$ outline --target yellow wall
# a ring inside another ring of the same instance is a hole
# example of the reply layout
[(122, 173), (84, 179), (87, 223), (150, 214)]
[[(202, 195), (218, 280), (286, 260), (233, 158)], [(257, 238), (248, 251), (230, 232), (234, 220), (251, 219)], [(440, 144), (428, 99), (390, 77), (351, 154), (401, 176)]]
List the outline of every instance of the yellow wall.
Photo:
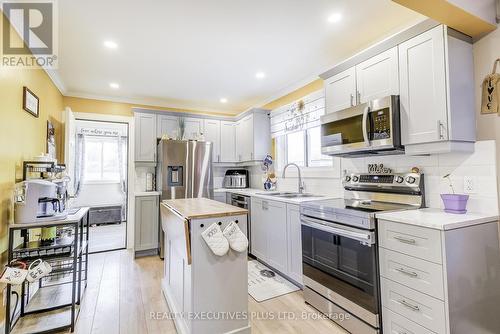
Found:
[(206, 114), (226, 116), (232, 116), (226, 113), (208, 112), (193, 110), (152, 106), (108, 101), (65, 96), (63, 99), (64, 106), (69, 106), (73, 112), (93, 113), (102, 114), (107, 114), (125, 116), (133, 116), (132, 107), (138, 107), (157, 110), (179, 112), (185, 112), (202, 114)]
[[(2, 259), (0, 265), (6, 262), (6, 254), (8, 235), (8, 224), (13, 221), (13, 212), (12, 193), (15, 181), (22, 178), (22, 161), (46, 151), (46, 135), (47, 119), (55, 125), (56, 134), (57, 154), (61, 157), (62, 147), (62, 121), (63, 99), (61, 94), (43, 69), (34, 69), (8, 68), (0, 66), (0, 255)], [(40, 105), (40, 116), (36, 118), (22, 109), (22, 102), (23, 86), (26, 86), (39, 97)], [(0, 321), (4, 320), (4, 312), (2, 307), (0, 313)], [(3, 15), (0, 15), (0, 20), (4, 19)]]
[(318, 79), (292, 92), (262, 106), (262, 108), (272, 110), (297, 100), (313, 92), (318, 90), (323, 89), (323, 79)]

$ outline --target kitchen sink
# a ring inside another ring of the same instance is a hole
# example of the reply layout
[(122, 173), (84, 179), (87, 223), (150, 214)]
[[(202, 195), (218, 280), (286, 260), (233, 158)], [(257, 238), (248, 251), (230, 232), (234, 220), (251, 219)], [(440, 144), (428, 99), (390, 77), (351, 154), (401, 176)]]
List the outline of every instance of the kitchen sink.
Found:
[(322, 197), (322, 196), (311, 194), (306, 193), (290, 192), (276, 192), (274, 193), (257, 193), (257, 195), (262, 195), (278, 197), (285, 198), (298, 198), (317, 197)]

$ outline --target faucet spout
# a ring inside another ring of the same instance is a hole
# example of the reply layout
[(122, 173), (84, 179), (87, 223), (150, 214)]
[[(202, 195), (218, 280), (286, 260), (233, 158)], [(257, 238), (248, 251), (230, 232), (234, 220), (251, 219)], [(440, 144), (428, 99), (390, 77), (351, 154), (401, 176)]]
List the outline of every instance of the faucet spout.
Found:
[(301, 173), (301, 169), (300, 168), (297, 164), (293, 163), (289, 163), (283, 168), (282, 177), (283, 178), (285, 178), (286, 170), (289, 166), (293, 166), (297, 168), (298, 174), (298, 191), (301, 195), (303, 193), (304, 189), (304, 185), (302, 181)]

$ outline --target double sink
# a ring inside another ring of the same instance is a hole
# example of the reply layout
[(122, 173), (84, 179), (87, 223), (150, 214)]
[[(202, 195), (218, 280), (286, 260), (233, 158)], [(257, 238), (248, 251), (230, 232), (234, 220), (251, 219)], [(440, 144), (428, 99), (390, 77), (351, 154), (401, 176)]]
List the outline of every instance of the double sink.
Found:
[(295, 192), (276, 192), (274, 193), (257, 193), (257, 195), (263, 195), (276, 197), (285, 198), (298, 198), (317, 197), (322, 197), (317, 195), (312, 194)]

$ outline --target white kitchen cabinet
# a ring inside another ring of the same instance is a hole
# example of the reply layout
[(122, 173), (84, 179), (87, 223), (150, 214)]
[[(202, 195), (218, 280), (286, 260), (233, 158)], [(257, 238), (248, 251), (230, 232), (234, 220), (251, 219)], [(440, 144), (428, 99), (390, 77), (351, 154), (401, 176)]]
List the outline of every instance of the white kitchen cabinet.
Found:
[(212, 142), (212, 162), (221, 162), (220, 154), (221, 138), (221, 121), (212, 119), (204, 119), (204, 136), (206, 141)]
[(235, 139), (236, 131), (236, 126), (235, 122), (227, 121), (220, 121), (220, 162), (236, 162), (236, 137)]
[(158, 249), (159, 235), (159, 200), (158, 196), (141, 196), (135, 198), (135, 220), (134, 224), (135, 228), (134, 243), (134, 248), (135, 252), (154, 251), (155, 253)]
[(170, 115), (164, 115), (158, 114), (156, 122), (157, 122), (157, 129), (156, 134), (157, 138), (161, 138), (165, 135), (171, 138), (177, 138), (178, 134), (179, 125), (178, 123), (179, 117)]
[(213, 199), (214, 200), (219, 202), (226, 203), (226, 193), (224, 192), (214, 192)]
[(472, 151), (475, 138), (475, 125), (472, 45), (451, 35), (452, 31), (447, 27), (440, 25), (417, 36), (399, 45), (401, 125), (402, 129), (402, 142), (405, 146), (407, 154), (417, 154), (444, 153), (452, 151)]
[(156, 115), (151, 113), (137, 113), (137, 111), (134, 115), (135, 131), (135, 161), (142, 162), (156, 162)]
[(244, 117), (240, 120), (236, 122), (236, 132), (235, 136), (236, 154), (236, 160), (239, 162), (244, 162), (260, 160), (264, 159), (266, 155), (270, 152), (271, 145), (270, 120), (267, 112), (260, 112), (254, 112)]
[(264, 209), (264, 214), (266, 223), (268, 251), (267, 258), (267, 263), (274, 268), (287, 275), (288, 264), (287, 219), (286, 208), (286, 204), (282, 202), (270, 201), (263, 201), (262, 205)]
[(358, 95), (358, 103), (365, 103), (371, 100), (390, 95), (399, 95), (398, 58), (398, 50), (396, 46), (392, 48), (373, 57), (357, 65), (356, 66), (356, 84)]
[(184, 127), (185, 125), (184, 135), (185, 139), (191, 140), (195, 140), (199, 139), (200, 135), (200, 134), (204, 133), (204, 121), (202, 118), (188, 117), (184, 117)]
[(267, 235), (267, 231), (266, 227), (269, 222), (266, 218), (266, 212), (263, 206), (263, 200), (259, 198), (252, 197), (251, 200), (251, 234), (251, 243), (252, 255), (265, 262), (267, 262), (268, 250)]
[(300, 209), (299, 205), (287, 204), (287, 227), (288, 249), (288, 265), (287, 272), (288, 276), (300, 284), (303, 284), (302, 271), (302, 251), (301, 232)]
[(338, 111), (356, 105), (357, 94), (356, 85), (356, 71), (355, 67), (352, 67), (327, 79), (324, 83), (325, 88), (326, 108), (327, 113)]

